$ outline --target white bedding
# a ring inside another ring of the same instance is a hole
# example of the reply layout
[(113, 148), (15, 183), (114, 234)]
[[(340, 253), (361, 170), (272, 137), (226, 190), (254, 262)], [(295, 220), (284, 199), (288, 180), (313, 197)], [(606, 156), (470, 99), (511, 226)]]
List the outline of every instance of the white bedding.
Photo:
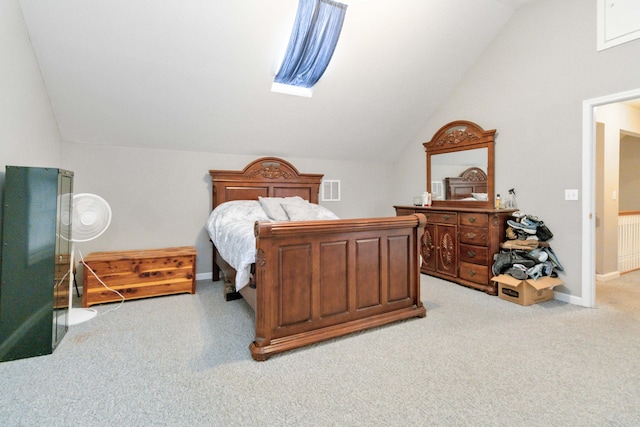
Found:
[(289, 197), (285, 198), (265, 198), (260, 201), (244, 200), (225, 202), (216, 207), (209, 216), (206, 227), (210, 237), (222, 258), (237, 271), (236, 278), (236, 291), (240, 289), (249, 283), (250, 275), (250, 266), (255, 262), (256, 244), (254, 233), (254, 225), (256, 221), (268, 221), (273, 219), (268, 216), (263, 206), (273, 207), (279, 203), (286, 214), (292, 220), (339, 219), (336, 215), (328, 209), (322, 206), (310, 203), (298, 197)]
[(486, 193), (471, 193), (471, 197), (467, 197), (458, 200), (467, 201), (487, 201), (488, 199), (488, 194)]

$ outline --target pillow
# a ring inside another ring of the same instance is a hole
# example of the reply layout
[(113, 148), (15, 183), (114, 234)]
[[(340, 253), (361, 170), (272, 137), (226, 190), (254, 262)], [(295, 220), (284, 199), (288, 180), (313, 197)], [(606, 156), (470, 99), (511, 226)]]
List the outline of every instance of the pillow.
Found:
[(269, 198), (259, 197), (259, 202), (262, 208), (269, 218), (273, 220), (280, 221), (286, 221), (288, 218), (286, 212), (282, 208), (281, 203), (283, 198)]
[(332, 219), (339, 219), (339, 217), (332, 211), (327, 208), (317, 204), (314, 204), (310, 203), (311, 208), (314, 210), (317, 219), (325, 220)]
[(282, 206), (283, 203), (294, 205), (301, 205), (308, 204), (307, 201), (298, 196), (292, 197), (258, 197), (259, 201), (264, 211), (270, 219), (278, 221), (286, 221), (290, 219)]
[(471, 193), (472, 197), (477, 200), (482, 201), (487, 201), (488, 199), (488, 194), (486, 193)]
[(316, 210), (312, 208), (311, 204), (307, 203), (307, 205), (297, 204), (290, 204), (284, 203), (281, 205), (287, 215), (289, 220), (293, 221), (306, 220), (311, 220), (320, 219)]

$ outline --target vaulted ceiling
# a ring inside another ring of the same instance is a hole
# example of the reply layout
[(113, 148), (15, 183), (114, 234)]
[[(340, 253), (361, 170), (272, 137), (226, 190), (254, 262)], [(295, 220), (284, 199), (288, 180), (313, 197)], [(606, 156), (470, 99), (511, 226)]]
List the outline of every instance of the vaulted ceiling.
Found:
[(63, 140), (71, 142), (237, 154), (268, 155), (330, 159), (356, 159), (382, 161), (395, 158), (444, 99), (514, 13), (526, 0), (350, 0), (339, 44), (328, 69), (314, 89), (313, 98), (303, 98), (269, 91), (288, 41), (298, 0), (68, 0), (62, 1), (20, 0), (25, 20)]

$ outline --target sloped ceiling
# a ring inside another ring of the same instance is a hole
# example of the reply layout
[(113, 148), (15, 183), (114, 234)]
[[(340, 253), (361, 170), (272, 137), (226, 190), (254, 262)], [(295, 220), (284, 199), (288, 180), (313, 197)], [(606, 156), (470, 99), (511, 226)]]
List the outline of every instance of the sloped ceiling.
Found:
[(63, 139), (69, 142), (238, 154), (273, 155), (310, 158), (384, 161), (395, 158), (439, 105), (524, 0), (351, 0), (342, 33), (330, 66), (315, 88), (312, 99), (270, 92), (271, 85), (289, 38), (298, 0), (64, 0), (21, 0), (24, 17)]

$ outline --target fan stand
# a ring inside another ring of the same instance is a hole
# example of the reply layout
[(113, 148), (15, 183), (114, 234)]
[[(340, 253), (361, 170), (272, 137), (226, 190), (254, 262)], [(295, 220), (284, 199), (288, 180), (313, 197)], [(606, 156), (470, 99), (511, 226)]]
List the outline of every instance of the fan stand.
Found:
[(87, 321), (95, 317), (97, 314), (96, 310), (92, 309), (76, 308), (70, 308), (68, 314), (68, 321), (67, 323), (70, 327)]
[(75, 249), (73, 244), (72, 244), (70, 260), (69, 302), (68, 316), (67, 325), (71, 326), (79, 324), (87, 321), (92, 319), (97, 315), (97, 311), (95, 309), (81, 308), (73, 308), (72, 302), (73, 298), (74, 270), (74, 255)]

